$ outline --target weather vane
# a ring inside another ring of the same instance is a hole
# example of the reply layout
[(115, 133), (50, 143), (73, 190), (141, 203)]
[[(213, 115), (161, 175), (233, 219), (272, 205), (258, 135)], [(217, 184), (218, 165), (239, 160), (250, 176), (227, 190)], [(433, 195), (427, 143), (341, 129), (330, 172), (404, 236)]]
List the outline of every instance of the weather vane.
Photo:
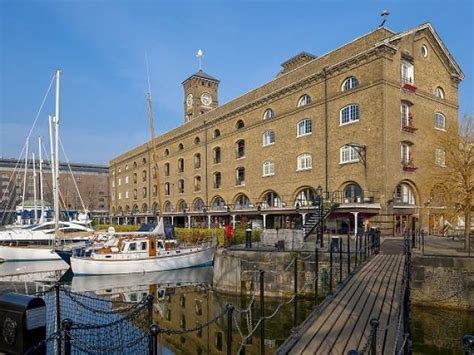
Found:
[(202, 59), (204, 56), (203, 50), (199, 49), (196, 55), (197, 59), (198, 57), (199, 64), (199, 68), (201, 71), (202, 67)]
[(385, 23), (390, 13), (386, 10), (383, 10), (381, 14), (382, 18), (383, 16), (383, 20), (382, 22), (379, 26), (379, 28), (384, 26)]

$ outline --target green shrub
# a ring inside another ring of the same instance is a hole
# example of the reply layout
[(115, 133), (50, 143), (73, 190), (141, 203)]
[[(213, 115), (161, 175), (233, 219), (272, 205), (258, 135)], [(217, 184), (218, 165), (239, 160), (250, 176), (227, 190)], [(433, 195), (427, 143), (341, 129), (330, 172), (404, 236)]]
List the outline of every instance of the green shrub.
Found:
[(121, 225), (101, 224), (97, 224), (95, 227), (96, 231), (106, 231), (110, 227), (114, 227), (115, 231), (118, 232), (133, 232), (138, 230), (140, 226), (141, 225)]
[[(218, 246), (224, 246), (225, 242), (224, 229), (219, 228), (215, 229), (199, 228), (175, 228), (176, 237), (180, 242), (190, 244), (195, 244), (202, 241), (212, 240), (212, 236), (216, 237)], [(233, 244), (245, 244), (245, 229), (234, 229), (234, 235)], [(256, 242), (260, 240), (261, 234), (261, 230), (252, 230), (252, 241)]]

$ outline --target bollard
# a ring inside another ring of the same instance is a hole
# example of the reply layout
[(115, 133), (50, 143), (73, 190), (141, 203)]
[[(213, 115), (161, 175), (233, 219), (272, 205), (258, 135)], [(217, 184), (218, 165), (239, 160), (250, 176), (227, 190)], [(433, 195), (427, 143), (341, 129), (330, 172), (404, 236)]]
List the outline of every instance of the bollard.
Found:
[(332, 277), (333, 279), (333, 248), (332, 243), (329, 244), (330, 254), (330, 258), (329, 275), (329, 293), (332, 293), (333, 282)]
[(317, 302), (318, 292), (319, 271), (319, 250), (316, 246), (315, 251), (315, 278), (314, 276), (315, 284), (315, 302)]
[[(61, 322), (60, 301), (60, 284), (56, 283), (54, 287), (55, 287), (55, 294), (56, 314), (56, 331), (58, 331), (61, 327)], [(56, 335), (56, 344), (57, 354), (61, 354), (62, 353), (61, 346), (61, 335), (58, 333), (58, 335)]]
[(62, 325), (64, 330), (64, 339), (65, 337), (64, 346), (64, 355), (71, 355), (71, 330), (73, 323), (73, 321), (69, 319), (65, 319), (62, 321)]
[(234, 308), (232, 304), (227, 304), (227, 355), (231, 355), (232, 353), (232, 319)]
[(252, 231), (252, 226), (250, 222), (247, 224), (246, 233), (246, 249), (251, 249), (252, 247), (252, 241), (251, 237)]
[(146, 298), (149, 321), (149, 324), (152, 324), (153, 322), (153, 306), (154, 296), (151, 294), (149, 294)]
[(264, 316), (265, 318), (264, 311), (264, 271), (260, 269), (260, 321), (261, 319), (260, 326), (260, 355), (264, 355), (265, 354), (264, 343), (264, 335), (265, 337), (264, 328), (264, 320), (265, 322)]
[(348, 233), (347, 238), (347, 274), (348, 276), (351, 272), (351, 258), (350, 241), (350, 236)]
[(343, 244), (342, 242), (342, 238), (343, 237), (339, 238), (339, 283), (343, 282), (342, 281), (342, 275), (343, 277), (342, 270), (342, 248)]
[(474, 335), (465, 335), (462, 340), (463, 340), (464, 348), (464, 354), (466, 355), (470, 355), (474, 354)]
[(152, 324), (150, 327), (149, 346), (149, 354), (152, 355), (157, 355), (158, 351), (158, 336), (160, 332), (160, 328), (158, 324)]
[(377, 352), (377, 329), (379, 325), (379, 323), (378, 319), (374, 318), (373, 317), (370, 321), (372, 337), (370, 346), (371, 350), (371, 355), (375, 355)]

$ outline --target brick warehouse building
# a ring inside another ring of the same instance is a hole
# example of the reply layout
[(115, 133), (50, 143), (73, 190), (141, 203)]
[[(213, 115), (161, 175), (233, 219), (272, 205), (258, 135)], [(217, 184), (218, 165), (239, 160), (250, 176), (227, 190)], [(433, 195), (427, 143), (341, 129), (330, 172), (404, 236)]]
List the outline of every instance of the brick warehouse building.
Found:
[[(445, 166), (444, 152), (439, 146), (439, 139), (444, 135), (456, 135), (458, 127), (458, 86), (464, 75), (431, 24), (427, 23), (401, 33), (396, 33), (381, 27), (320, 57), (303, 52), (284, 62), (278, 75), (267, 83), (223, 105), (219, 105), (218, 96), (219, 81), (201, 70), (184, 81), (184, 124), (156, 138), (163, 215), (177, 225), (205, 226), (229, 218), (237, 224), (248, 218), (265, 228), (301, 227), (311, 210), (312, 201), (319, 192), (341, 204), (332, 214), (327, 226), (340, 232), (368, 222), (381, 228), (383, 234), (400, 234), (405, 227), (409, 229), (436, 225), (438, 216), (430, 212), (432, 197), (442, 190), (433, 177)], [(150, 141), (110, 160), (111, 217), (118, 223), (142, 222), (154, 217), (159, 210)]]
[[(106, 222), (108, 217), (109, 205), (108, 176), (108, 166), (77, 163), (68, 164), (61, 162), (59, 166), (60, 203), (61, 209), (66, 208), (70, 210), (83, 211), (81, 198), (91, 217), (99, 221)], [(16, 159), (0, 159), (0, 215), (6, 211), (9, 218), (3, 218), (3, 223), (11, 222), (15, 217), (15, 207), (21, 204), (23, 194), (24, 176), (24, 162)], [(53, 200), (51, 171), (49, 161), (43, 161), (44, 199), (46, 204), (52, 205)], [(33, 202), (34, 196), (33, 162), (29, 159), (28, 164), (25, 197), (25, 201)], [(40, 195), (39, 160), (36, 160), (36, 188), (38, 201)]]

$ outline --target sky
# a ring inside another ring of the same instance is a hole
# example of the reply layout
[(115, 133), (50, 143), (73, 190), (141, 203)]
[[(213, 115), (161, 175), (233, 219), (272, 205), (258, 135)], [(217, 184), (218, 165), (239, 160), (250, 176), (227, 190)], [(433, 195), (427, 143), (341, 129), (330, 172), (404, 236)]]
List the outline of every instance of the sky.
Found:
[[(0, 157), (18, 158), (56, 68), (62, 71), (61, 94), (61, 139), (70, 162), (106, 164), (114, 157), (149, 140), (150, 135), (145, 96), (148, 90), (145, 52), (148, 58), (157, 134), (165, 132), (183, 123), (183, 89), (180, 83), (199, 69), (195, 54), (199, 48), (204, 51), (203, 70), (221, 80), (218, 97), (221, 105), (273, 79), (280, 69), (280, 64), (301, 51), (321, 55), (376, 28), (381, 22), (380, 12), (386, 8), (390, 13), (386, 26), (396, 33), (430, 21), (465, 73), (465, 79), (460, 86), (460, 116), (474, 113), (474, 1), (470, 0), (324, 1), (309, 0), (207, 1), (82, 0), (54, 1), (0, 0)], [(50, 91), (32, 134), (30, 145), (36, 147), (38, 135), (48, 140), (48, 115), (54, 111), (54, 90)]]

